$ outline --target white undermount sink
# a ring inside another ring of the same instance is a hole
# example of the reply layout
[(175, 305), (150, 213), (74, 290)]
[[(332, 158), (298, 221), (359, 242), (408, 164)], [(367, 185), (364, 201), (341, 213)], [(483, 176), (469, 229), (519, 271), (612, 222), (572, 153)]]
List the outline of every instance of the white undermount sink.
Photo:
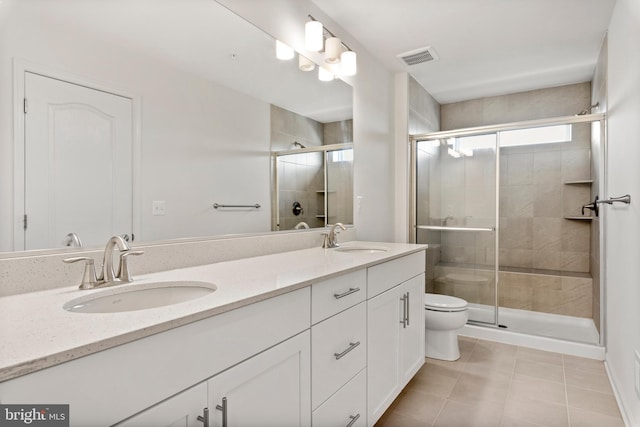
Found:
[(195, 281), (168, 281), (141, 284), (137, 285), (127, 285), (124, 289), (111, 288), (102, 292), (93, 293), (70, 301), (63, 305), (64, 310), (79, 313), (113, 313), (140, 310), (161, 307), (180, 303), (199, 298), (210, 294), (217, 289), (216, 285), (207, 282)]
[(374, 253), (385, 252), (389, 249), (382, 247), (378, 246), (360, 245), (351, 245), (347, 246), (342, 246), (335, 248), (335, 251), (341, 252), (352, 253)]

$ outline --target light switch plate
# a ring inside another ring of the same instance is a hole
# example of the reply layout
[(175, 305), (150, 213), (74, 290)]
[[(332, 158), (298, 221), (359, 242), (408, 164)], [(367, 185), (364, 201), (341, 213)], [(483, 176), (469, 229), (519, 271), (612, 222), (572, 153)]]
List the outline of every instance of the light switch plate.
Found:
[(153, 201), (152, 204), (152, 215), (155, 216), (164, 216), (165, 214), (165, 201)]

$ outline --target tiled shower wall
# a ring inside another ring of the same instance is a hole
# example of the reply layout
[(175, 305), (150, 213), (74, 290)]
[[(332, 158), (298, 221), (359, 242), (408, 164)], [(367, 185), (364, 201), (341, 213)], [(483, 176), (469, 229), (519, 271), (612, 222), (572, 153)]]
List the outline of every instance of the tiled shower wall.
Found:
[[(300, 222), (306, 222), (311, 228), (324, 227), (324, 198), (329, 196), (330, 210), (329, 222), (340, 221), (352, 224), (353, 212), (353, 202), (352, 191), (338, 191), (325, 193), (324, 184), (323, 153), (303, 153), (280, 157), (279, 202), (280, 230), (291, 230)], [(294, 142), (298, 142), (309, 148), (324, 145), (352, 142), (353, 128), (353, 120), (328, 123), (322, 123), (278, 107), (271, 105), (271, 143), (272, 151), (292, 150)], [(329, 172), (329, 185), (335, 190), (353, 189), (351, 165), (330, 164)], [(296, 200), (301, 204), (303, 211), (300, 215), (293, 215), (293, 204)], [(271, 229), (277, 229), (275, 222)], [(351, 218), (349, 221), (342, 218)], [(276, 215), (272, 215), (275, 221)]]
[[(574, 125), (572, 142), (537, 146), (503, 148), (500, 157), (500, 199), (499, 203), (500, 259), (500, 281), (500, 306), (592, 318), (595, 304), (592, 280), (589, 274), (592, 256), (591, 219), (568, 219), (582, 216), (581, 206), (591, 201), (591, 184), (585, 181), (591, 180), (591, 130), (589, 124)], [(574, 115), (590, 106), (591, 85), (587, 82), (579, 84), (443, 105), (441, 109), (441, 125), (444, 130), (562, 116)], [(453, 292), (474, 302), (489, 303), (491, 291), (479, 284), (464, 286), (442, 279), (452, 272), (448, 270), (464, 263), (491, 264), (493, 260), (491, 236), (478, 233), (474, 236), (464, 236), (449, 232), (449, 237), (442, 236), (440, 255), (442, 264), (435, 271), (431, 284), (436, 291)], [(484, 216), (479, 212), (477, 217), (468, 213), (455, 213), (450, 225), (483, 226), (473, 223)], [(473, 157), (454, 166), (464, 168), (466, 175), (481, 173), (480, 165), (474, 165)], [(448, 217), (447, 204), (443, 195), (442, 207), (428, 216), (442, 219)], [(469, 204), (473, 196), (482, 201), (482, 191), (466, 189), (465, 203)], [(465, 185), (477, 185), (479, 179), (470, 179)], [(440, 175), (444, 178), (448, 175), (444, 163)], [(451, 182), (442, 185), (442, 193), (450, 192), (445, 187)], [(524, 270), (536, 274), (523, 274)], [(473, 274), (483, 274), (481, 269)], [(591, 216), (588, 210), (584, 217)]]

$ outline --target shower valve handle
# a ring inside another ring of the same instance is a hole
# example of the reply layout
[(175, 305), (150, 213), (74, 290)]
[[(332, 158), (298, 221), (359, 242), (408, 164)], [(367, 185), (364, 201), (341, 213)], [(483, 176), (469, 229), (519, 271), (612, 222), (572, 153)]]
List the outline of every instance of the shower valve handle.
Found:
[(583, 205), (581, 211), (581, 212), (583, 216), (585, 212), (585, 208), (594, 211), (596, 218), (599, 214), (598, 201), (599, 200), (598, 196), (595, 196), (595, 198), (593, 202), (588, 204)]

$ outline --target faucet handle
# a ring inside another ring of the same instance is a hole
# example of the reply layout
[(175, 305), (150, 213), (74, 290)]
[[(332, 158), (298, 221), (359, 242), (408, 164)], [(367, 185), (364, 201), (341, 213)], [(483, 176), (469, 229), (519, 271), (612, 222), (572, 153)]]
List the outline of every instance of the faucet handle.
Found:
[(76, 262), (85, 261), (85, 265), (82, 280), (79, 289), (89, 289), (94, 288), (97, 284), (97, 278), (95, 268), (95, 263), (93, 258), (87, 257), (74, 257), (70, 258), (63, 259), (63, 262), (68, 263), (74, 263)]
[(119, 270), (117, 276), (122, 282), (132, 282), (133, 280), (128, 264), (128, 256), (136, 256), (144, 254), (144, 251), (139, 251), (129, 250), (121, 252), (120, 257)]
[(323, 241), (322, 248), (326, 249), (331, 247), (329, 243), (330, 241), (329, 237), (329, 233), (324, 233), (320, 234), (323, 236)]

